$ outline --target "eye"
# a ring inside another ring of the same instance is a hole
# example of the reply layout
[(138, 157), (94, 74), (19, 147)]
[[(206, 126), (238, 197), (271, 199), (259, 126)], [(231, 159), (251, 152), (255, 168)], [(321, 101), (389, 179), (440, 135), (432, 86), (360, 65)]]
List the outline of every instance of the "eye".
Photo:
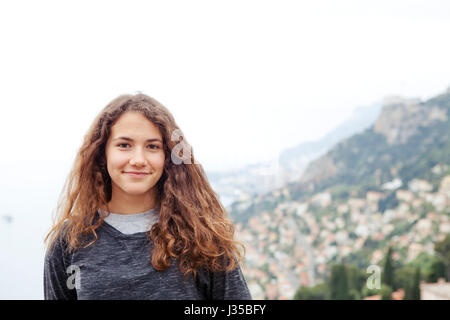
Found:
[[(151, 144), (147, 146), (151, 148), (149, 149), (157, 150), (155, 149), (159, 149), (159, 146), (154, 144)], [(128, 143), (121, 143), (117, 145), (117, 146), (121, 148), (125, 148), (127, 147), (123, 147), (129, 145)]]

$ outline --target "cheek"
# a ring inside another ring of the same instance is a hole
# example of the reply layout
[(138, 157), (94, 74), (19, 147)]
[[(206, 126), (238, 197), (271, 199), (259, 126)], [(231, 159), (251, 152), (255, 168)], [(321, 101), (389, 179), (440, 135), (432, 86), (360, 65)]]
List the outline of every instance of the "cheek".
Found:
[(155, 162), (154, 167), (158, 169), (159, 170), (163, 170), (164, 166), (165, 158), (164, 154), (161, 155), (155, 159)]
[(107, 158), (107, 162), (108, 170), (110, 171), (121, 170), (125, 167), (128, 162), (128, 159), (123, 155), (119, 153), (110, 153)]

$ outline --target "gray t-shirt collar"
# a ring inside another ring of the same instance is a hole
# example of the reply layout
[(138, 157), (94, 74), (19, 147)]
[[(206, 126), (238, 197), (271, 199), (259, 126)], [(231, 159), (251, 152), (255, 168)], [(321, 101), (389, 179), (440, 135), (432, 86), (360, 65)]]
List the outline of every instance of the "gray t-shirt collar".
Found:
[[(155, 223), (159, 221), (159, 209), (160, 208), (156, 207), (142, 213), (130, 214), (126, 214), (110, 213), (103, 211), (106, 216), (104, 221), (119, 231), (124, 234), (131, 234), (145, 232), (149, 231), (153, 225)], [(99, 208), (97, 212), (101, 215), (102, 213)]]

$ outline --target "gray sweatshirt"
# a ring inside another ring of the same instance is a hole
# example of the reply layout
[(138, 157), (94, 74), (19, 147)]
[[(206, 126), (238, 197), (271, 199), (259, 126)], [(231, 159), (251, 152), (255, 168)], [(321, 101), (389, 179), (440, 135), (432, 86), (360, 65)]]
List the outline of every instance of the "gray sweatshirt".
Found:
[(229, 272), (210, 272), (203, 269), (199, 269), (195, 280), (191, 272), (186, 278), (178, 268), (178, 260), (173, 260), (169, 268), (164, 271), (156, 271), (150, 263), (150, 255), (153, 248), (153, 243), (147, 236), (146, 232), (156, 220), (154, 211), (150, 210), (136, 215), (124, 215), (110, 214), (96, 231), (99, 238), (87, 248), (81, 248), (70, 254), (65, 253), (66, 243), (61, 236), (50, 249), (46, 252), (44, 264), (44, 295), (46, 300), (64, 299), (92, 300), (96, 299), (119, 300), (145, 300), (150, 299), (161, 300), (248, 300), (252, 299), (240, 266)]

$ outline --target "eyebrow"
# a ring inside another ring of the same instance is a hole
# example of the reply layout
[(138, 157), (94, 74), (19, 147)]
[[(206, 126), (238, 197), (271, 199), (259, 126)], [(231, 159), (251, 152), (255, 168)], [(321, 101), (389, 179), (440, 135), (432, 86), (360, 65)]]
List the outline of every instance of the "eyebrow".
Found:
[[(111, 141), (119, 140), (134, 141), (134, 140), (128, 137), (119, 137), (114, 139)], [(144, 142), (151, 142), (155, 141), (163, 143), (162, 142), (161, 140), (156, 138), (151, 138), (153, 139), (148, 139)]]

